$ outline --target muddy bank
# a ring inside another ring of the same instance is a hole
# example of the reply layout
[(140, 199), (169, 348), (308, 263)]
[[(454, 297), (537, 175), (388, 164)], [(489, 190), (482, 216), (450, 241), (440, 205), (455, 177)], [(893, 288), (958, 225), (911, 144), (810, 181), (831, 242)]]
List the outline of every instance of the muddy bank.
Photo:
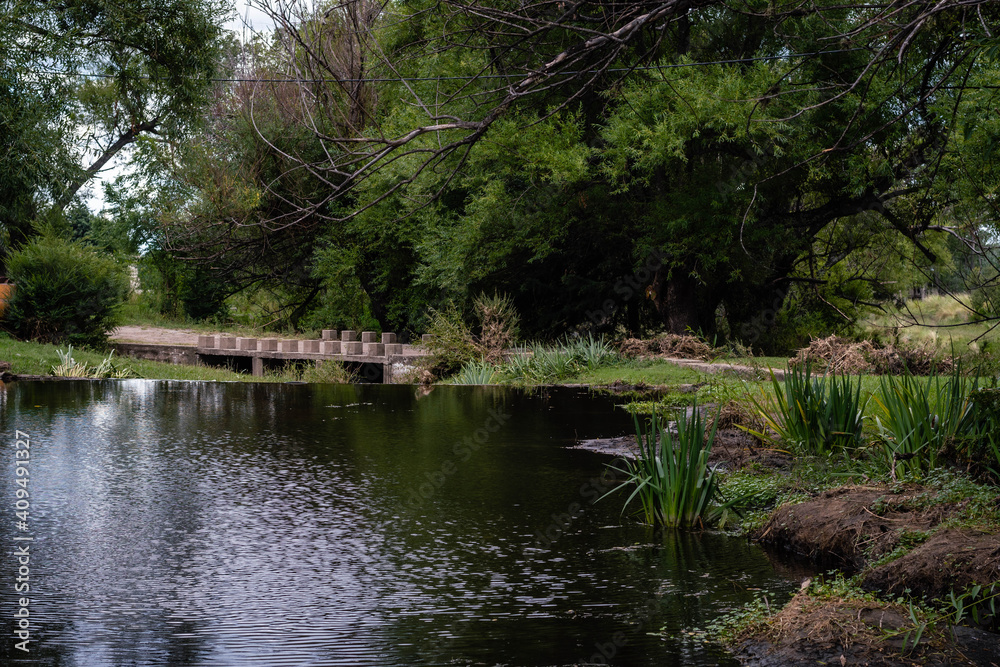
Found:
[[(808, 502), (777, 508), (767, 523), (752, 537), (767, 547), (809, 560), (820, 566), (832, 566), (850, 573), (862, 572), (862, 588), (896, 596), (908, 591), (910, 595), (930, 599), (943, 598), (953, 591), (959, 592), (974, 584), (989, 585), (1000, 580), (1000, 535), (985, 529), (948, 527), (962, 514), (968, 499), (954, 503), (938, 503), (933, 493), (918, 485), (895, 489), (878, 486), (855, 486), (826, 491)], [(907, 552), (897, 558), (872, 566), (898, 550)]]
[[(793, 459), (788, 453), (762, 447), (755, 438), (736, 428), (720, 429), (717, 432), (709, 460), (711, 465), (719, 465), (722, 469), (731, 470), (755, 464), (778, 470), (790, 467)], [(570, 448), (591, 451), (615, 457), (635, 458), (637, 450), (635, 435), (610, 438), (582, 440)]]
[(820, 493), (808, 501), (778, 508), (752, 538), (784, 557), (807, 561), (821, 568), (833, 567), (848, 574), (859, 574), (860, 588), (878, 595), (880, 602), (873, 597), (850, 599), (810, 594), (806, 587), (777, 615), (742, 638), (734, 650), (743, 663), (756, 666), (813, 664), (902, 665), (979, 665), (1000, 667), (1000, 636), (984, 629), (995, 629), (996, 619), (984, 613), (981, 627), (953, 627), (943, 618), (926, 629), (920, 646), (903, 652), (905, 635), (915, 627), (907, 606), (888, 601), (908, 596), (929, 601), (960, 594), (974, 584), (987, 586), (1000, 581), (1000, 535), (984, 527), (970, 527), (962, 518), (970, 499), (949, 502), (935, 491), (916, 485), (892, 487), (874, 485), (844, 487)]
[(915, 647), (915, 635), (908, 632), (912, 627), (907, 608), (902, 605), (841, 598), (821, 599), (801, 591), (762, 628), (742, 640), (736, 648), (736, 655), (744, 664), (756, 667), (786, 667), (790, 665), (857, 665), (910, 666), (974, 665), (988, 667), (1000, 665), (1000, 636), (977, 629), (936, 627), (925, 630)]

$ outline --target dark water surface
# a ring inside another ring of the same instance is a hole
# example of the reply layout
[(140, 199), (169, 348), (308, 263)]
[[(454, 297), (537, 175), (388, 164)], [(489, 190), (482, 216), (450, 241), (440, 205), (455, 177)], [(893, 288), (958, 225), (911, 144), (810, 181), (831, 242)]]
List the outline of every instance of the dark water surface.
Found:
[[(136, 381), (111, 382), (21, 382), (0, 391), (4, 459), (0, 472), (0, 665), (26, 658), (37, 664), (97, 667), (108, 665), (703, 665), (734, 664), (722, 652), (687, 632), (766, 590), (783, 600), (790, 587), (755, 546), (721, 534), (662, 536), (620, 517), (622, 495), (594, 504), (608, 457), (568, 448), (576, 439), (625, 435), (631, 424), (611, 400), (570, 389), (531, 393), (490, 388), (442, 387), (422, 396), (410, 386), (334, 386)], [(30, 653), (15, 649), (17, 548), (30, 544)], [(15, 435), (18, 430), (30, 435), (30, 507), (26, 529), (17, 525)], [(665, 627), (673, 638), (650, 635)]]

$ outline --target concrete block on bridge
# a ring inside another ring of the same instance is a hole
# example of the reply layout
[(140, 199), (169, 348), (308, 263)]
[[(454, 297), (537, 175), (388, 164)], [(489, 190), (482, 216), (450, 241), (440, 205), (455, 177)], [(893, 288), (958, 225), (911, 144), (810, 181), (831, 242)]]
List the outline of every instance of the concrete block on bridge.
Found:
[(382, 334), (381, 339), (381, 343), (388, 345), (397, 343), (397, 337), (395, 333), (388, 332)]
[(320, 353), (320, 348), (321, 340), (307, 340), (301, 342), (301, 352), (306, 353)]
[(340, 355), (342, 343), (338, 340), (325, 340), (321, 342), (320, 350), (322, 354), (329, 355)]
[(285, 352), (293, 352), (291, 353), (299, 352), (299, 345), (300, 341), (296, 340), (281, 340), (279, 345), (280, 351)]
[(385, 345), (381, 343), (371, 342), (367, 343), (363, 343), (363, 352), (365, 356), (381, 357), (385, 355)]
[(248, 338), (242, 337), (237, 339), (237, 349), (241, 350), (250, 351), (257, 351), (258, 339), (254, 338)]
[(346, 342), (342, 342), (341, 345), (342, 354), (359, 356), (363, 354), (363, 343), (359, 341), (350, 341)]
[(338, 330), (328, 329), (323, 329), (321, 336), (322, 340), (339, 340), (338, 335), (339, 334)]
[(378, 338), (378, 334), (375, 332), (367, 331), (361, 333), (361, 343), (373, 343), (377, 342)]
[(259, 341), (258, 349), (261, 351), (278, 351), (278, 339), (272, 338), (266, 338)]
[(219, 338), (218, 345), (218, 349), (233, 350), (237, 349), (237, 337), (232, 337), (224, 336)]
[(218, 337), (213, 335), (198, 335), (198, 348), (208, 348), (210, 349), (218, 347)]
[(357, 340), (357, 332), (352, 330), (342, 330), (341, 333), (341, 341), (345, 343), (348, 342), (352, 342)]

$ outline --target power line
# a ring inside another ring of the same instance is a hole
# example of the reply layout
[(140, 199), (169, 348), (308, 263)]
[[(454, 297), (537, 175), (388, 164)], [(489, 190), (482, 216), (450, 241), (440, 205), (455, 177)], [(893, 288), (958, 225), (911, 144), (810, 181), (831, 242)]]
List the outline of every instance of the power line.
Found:
[[(212, 78), (208, 80), (214, 83), (379, 83), (461, 81), (469, 81), (487, 79), (520, 79), (538, 74), (529, 72), (521, 74), (496, 74), (426, 77), (380, 77), (360, 79), (314, 79), (292, 78), (258, 79), (230, 78)], [(604, 70), (581, 70), (556, 72), (549, 76), (570, 76), (595, 74), (601, 71), (612, 73), (623, 73), (639, 71), (650, 71), (719, 65), (733, 65), (848, 53), (867, 50), (861, 47), (846, 49), (756, 57), (750, 58), (655, 65), (627, 68), (611, 68)], [(56, 76), (108, 79), (118, 78), (112, 74), (60, 72), (28, 69), (35, 74), (44, 74)], [(136, 77), (145, 80), (153, 80), (153, 77)]]

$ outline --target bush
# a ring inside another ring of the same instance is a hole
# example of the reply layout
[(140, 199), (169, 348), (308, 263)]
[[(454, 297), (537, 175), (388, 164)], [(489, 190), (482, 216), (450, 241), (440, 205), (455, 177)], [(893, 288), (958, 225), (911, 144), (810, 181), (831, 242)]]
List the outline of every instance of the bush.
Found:
[(8, 276), (17, 286), (5, 318), (7, 328), (20, 337), (49, 343), (99, 346), (107, 343), (107, 333), (118, 325), (118, 313), (128, 294), (129, 282), (126, 270), (111, 258), (79, 244), (56, 237), (43, 237), (29, 243), (11, 255), (8, 261)]
[(428, 345), (432, 355), (433, 371), (438, 375), (448, 375), (458, 372), (469, 363), (481, 361), (493, 364), (504, 361), (507, 348), (515, 342), (517, 337), (519, 317), (509, 297), (497, 295), (490, 297), (481, 294), (474, 302), (475, 314), (479, 322), (479, 335), (466, 323), (461, 311), (452, 303), (442, 310), (430, 309), (430, 324), (428, 330), (432, 337)]

